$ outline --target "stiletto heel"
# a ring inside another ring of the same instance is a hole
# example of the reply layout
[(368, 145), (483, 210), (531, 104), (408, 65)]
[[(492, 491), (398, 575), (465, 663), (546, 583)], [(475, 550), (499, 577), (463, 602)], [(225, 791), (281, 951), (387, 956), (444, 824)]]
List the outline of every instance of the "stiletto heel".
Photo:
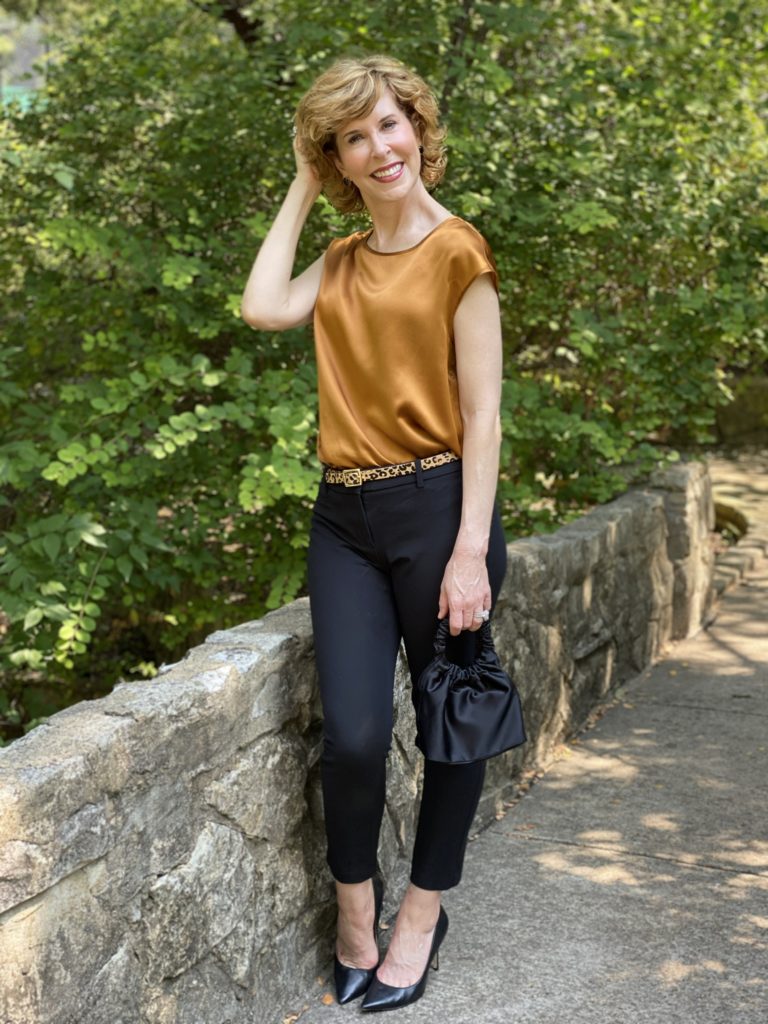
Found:
[(421, 978), (411, 986), (400, 988), (387, 985), (379, 980), (375, 973), (361, 1005), (362, 1011), (374, 1011), (397, 1008), (404, 1006), (416, 1001), (424, 994), (430, 965), (437, 971), (439, 962), (439, 948), (448, 929), (448, 917), (441, 905), (428, 960)]
[[(370, 969), (352, 967), (342, 963), (334, 953), (334, 978), (338, 1004), (345, 1004), (360, 996), (366, 991), (375, 975), (379, 963)], [(379, 920), (383, 902), (383, 881), (378, 875), (372, 879), (375, 903), (375, 913), (373, 929), (374, 938), (378, 946)]]
[(434, 958), (432, 962), (432, 969), (436, 971), (439, 970), (439, 951), (435, 953)]

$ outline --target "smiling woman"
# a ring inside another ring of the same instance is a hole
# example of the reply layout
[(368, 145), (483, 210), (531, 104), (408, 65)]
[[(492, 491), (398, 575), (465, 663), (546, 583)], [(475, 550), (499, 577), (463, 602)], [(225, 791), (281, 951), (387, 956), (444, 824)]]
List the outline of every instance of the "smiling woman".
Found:
[[(377, 934), (382, 895), (376, 852), (386, 793), (386, 761), (392, 736), (394, 667), (402, 638), (413, 684), (431, 659), (438, 619), (449, 619), (447, 656), (463, 666), (474, 660), (477, 628), (489, 617), (506, 571), (506, 546), (495, 498), (500, 444), (501, 336), (495, 263), (485, 239), (472, 225), (453, 215), (429, 193), (446, 170), (444, 139), (434, 95), (419, 76), (389, 56), (337, 62), (315, 82), (296, 109), (295, 178), (253, 265), (242, 300), (242, 316), (252, 327), (275, 330), (313, 322), (318, 373), (319, 414), (318, 455), (323, 467), (311, 523), (308, 576), (316, 661), (323, 712), (322, 781), (329, 867), (335, 880), (339, 910), (334, 972), (339, 1003), (364, 994), (363, 1011), (400, 1007), (419, 998), (448, 926), (440, 892), (459, 884), (468, 834), (482, 790), (486, 763), (446, 764), (426, 759), (411, 875), (384, 961), (379, 965)], [(373, 227), (335, 240), (302, 274), (292, 277), (297, 243), (308, 213), (322, 189), (341, 212), (367, 209)]]
[(445, 132), (439, 122), (439, 110), (433, 94), (421, 78), (413, 74), (399, 62), (387, 57), (374, 57), (366, 61), (340, 60), (320, 77), (299, 104), (296, 115), (299, 142), (302, 153), (315, 168), (324, 191), (341, 212), (355, 212), (365, 208), (365, 202), (352, 176), (345, 181), (345, 172), (338, 166), (341, 145), (355, 145), (348, 137), (364, 133), (365, 125), (379, 103), (388, 94), (387, 110), (399, 121), (404, 116), (422, 148), (420, 176), (426, 188), (431, 189), (441, 181), (446, 165)]
[(389, 202), (397, 201), (421, 176), (421, 159), (422, 149), (419, 136), (411, 121), (399, 106), (393, 94), (387, 89), (381, 96), (368, 117), (351, 122), (344, 131), (338, 133), (333, 161), (346, 186), (356, 188), (366, 208), (381, 198)]

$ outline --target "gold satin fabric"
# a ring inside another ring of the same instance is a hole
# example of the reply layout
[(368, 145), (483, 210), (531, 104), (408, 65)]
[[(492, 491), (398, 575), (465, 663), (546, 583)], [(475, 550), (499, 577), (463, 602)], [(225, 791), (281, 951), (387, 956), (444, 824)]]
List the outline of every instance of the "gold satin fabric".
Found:
[(367, 247), (368, 230), (332, 242), (327, 251), (314, 316), (314, 329), (318, 376), (319, 412), (318, 457), (324, 464), (341, 467), (361, 467), (393, 464), (449, 450), (461, 456), (463, 431), (459, 405), (452, 318), (465, 291), (476, 277), (488, 272), (498, 289), (495, 263), (488, 243), (472, 225), (458, 217), (450, 217), (412, 248), (396, 253), (379, 253)]

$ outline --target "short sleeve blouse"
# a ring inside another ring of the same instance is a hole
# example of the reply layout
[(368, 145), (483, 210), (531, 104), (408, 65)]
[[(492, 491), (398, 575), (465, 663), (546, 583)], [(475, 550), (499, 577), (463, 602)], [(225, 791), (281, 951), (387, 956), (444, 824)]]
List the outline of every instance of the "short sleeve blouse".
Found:
[(366, 245), (370, 232), (359, 232), (332, 242), (328, 248), (314, 314), (314, 327), (318, 377), (319, 414), (318, 457), (324, 464), (341, 467), (376, 466), (402, 462), (448, 450), (461, 456), (463, 431), (459, 405), (453, 326), (454, 315), (465, 290), (478, 276), (488, 273), (498, 289), (496, 266), (488, 243), (474, 227), (459, 217), (449, 217), (412, 248), (392, 253), (377, 252)]

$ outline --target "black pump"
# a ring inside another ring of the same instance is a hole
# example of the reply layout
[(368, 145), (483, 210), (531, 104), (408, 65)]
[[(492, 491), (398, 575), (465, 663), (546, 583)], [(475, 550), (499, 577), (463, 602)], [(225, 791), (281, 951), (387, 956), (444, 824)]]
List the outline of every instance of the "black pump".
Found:
[(422, 996), (425, 990), (430, 966), (437, 970), (439, 966), (439, 948), (448, 929), (448, 917), (443, 907), (441, 906), (426, 967), (420, 979), (412, 985), (402, 988), (391, 987), (382, 982), (374, 975), (361, 1006), (362, 1011), (375, 1011), (398, 1008), (414, 1002)]
[[(378, 965), (368, 969), (352, 967), (342, 964), (335, 953), (334, 958), (334, 977), (338, 1004), (345, 1004), (362, 995), (367, 989), (374, 978)], [(374, 876), (372, 880), (375, 902), (374, 937), (378, 945), (378, 934), (379, 922), (383, 901), (383, 880), (378, 876)]]

